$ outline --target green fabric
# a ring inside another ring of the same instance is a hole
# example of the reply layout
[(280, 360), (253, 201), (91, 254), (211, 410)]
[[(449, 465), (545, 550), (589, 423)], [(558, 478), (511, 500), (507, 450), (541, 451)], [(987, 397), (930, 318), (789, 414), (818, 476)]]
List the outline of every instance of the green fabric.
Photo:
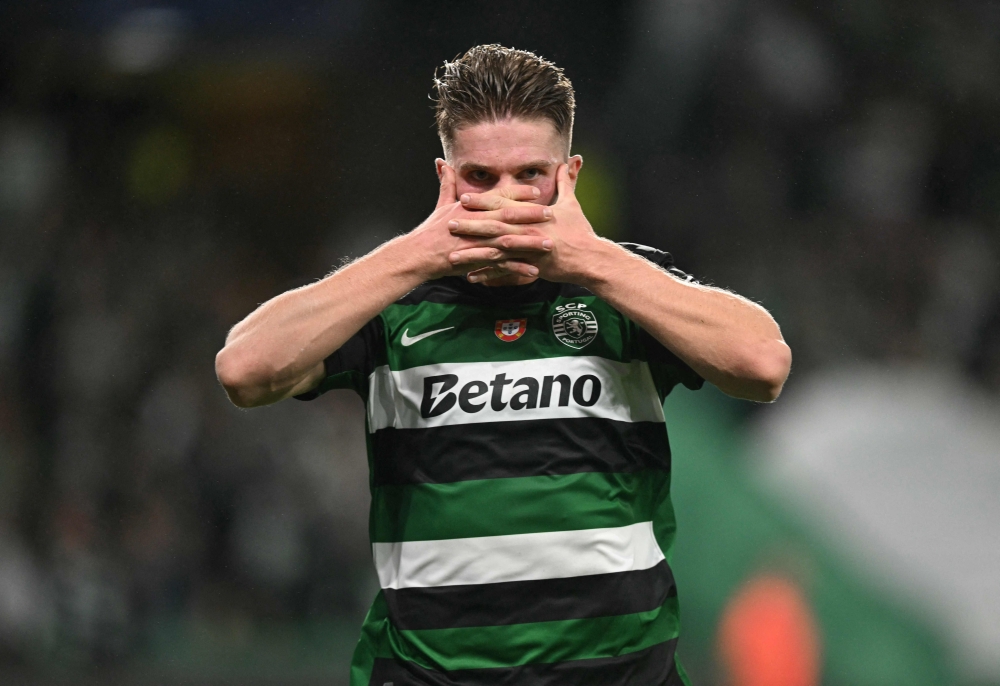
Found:
[[(433, 540), (585, 529), (619, 527), (652, 520), (659, 503), (669, 497), (669, 473), (651, 469), (645, 472), (621, 474), (607, 473), (592, 473), (467, 481), (445, 484), (427, 484), (377, 487), (373, 489), (371, 538), (373, 542)], [(473, 512), (490, 512), (488, 517), (468, 516)]]
[(396, 652), (429, 668), (449, 670), (506, 667), (535, 663), (548, 663), (580, 659), (613, 657), (638, 651), (677, 637), (676, 601), (675, 597), (667, 600), (661, 608), (648, 612), (615, 616), (514, 625), (414, 631), (397, 631), (389, 634)]
[[(389, 367), (377, 369), (371, 395), (364, 393), (368, 382), (358, 374), (339, 374), (324, 381), (324, 387), (353, 387), (364, 395), (378, 440), (368, 437), (369, 465), (390, 472), (398, 466), (403, 474), (409, 462), (392, 463), (402, 457), (421, 468), (446, 466), (434, 460), (458, 459), (487, 432), (493, 442), (507, 431), (521, 439), (518, 450), (535, 450), (523, 428), (528, 421), (493, 408), (490, 422), (467, 421), (453, 403), (438, 415), (430, 411), (435, 375), (464, 373), (464, 363), (478, 363), (476, 378), (492, 378), (490, 364), (540, 360), (529, 376), (537, 382), (550, 369), (564, 370), (575, 379), (593, 371), (591, 405), (573, 395), (567, 411), (552, 409), (564, 437), (583, 425), (595, 442), (566, 440), (566, 448), (540, 446), (543, 457), (557, 464), (566, 452), (572, 473), (543, 470), (540, 459), (510, 478), (483, 478), (491, 469), (465, 480), (397, 478), (371, 482), (370, 538), (373, 544), (457, 539), (622, 527), (650, 521), (659, 546), (669, 560), (675, 527), (668, 471), (652, 468), (632, 473), (577, 471), (593, 464), (628, 465), (634, 450), (646, 467), (662, 467), (665, 457), (665, 436), (621, 427), (632, 415), (646, 417), (651, 405), (659, 419), (653, 385), (661, 397), (678, 381), (694, 385), (700, 380), (688, 367), (659, 347), (649, 349), (660, 360), (649, 368), (637, 363), (619, 371), (614, 364), (594, 369), (591, 357), (622, 363), (649, 361), (647, 338), (636, 325), (604, 302), (573, 287), (542, 283), (540, 289), (521, 293), (541, 303), (494, 302), (487, 296), (477, 305), (433, 302), (426, 289), (407, 299), (426, 298), (415, 304), (394, 303), (381, 314), (380, 336), (368, 334), (338, 365), (368, 365), (372, 359)], [(676, 638), (678, 630), (678, 599), (672, 595), (655, 611), (589, 618), (568, 607), (551, 621), (510, 624), (484, 619), (478, 627), (414, 629), (419, 626), (452, 626), (447, 622), (425, 625), (403, 621), (388, 609), (381, 591), (366, 618), (352, 668), (352, 686), (367, 686), (376, 659), (405, 660), (433, 670), (506, 667), (626, 655)], [(524, 334), (512, 341), (497, 339), (497, 321), (526, 319)], [(588, 411), (600, 394), (602, 374), (605, 401), (626, 419), (613, 419)], [(567, 327), (568, 314), (585, 312), (584, 335)], [(496, 386), (515, 410), (510, 387)], [(413, 602), (404, 592), (393, 596), (393, 603)], [(452, 292), (446, 295), (463, 303), (469, 294)], [(659, 432), (666, 432), (662, 423), (646, 420)], [(432, 334), (404, 346), (403, 340)], [(505, 432), (497, 432), (497, 422), (507, 422)], [(555, 583), (545, 593), (563, 593)], [(619, 607), (609, 598), (609, 614)], [(657, 573), (669, 579), (665, 564)], [(522, 603), (512, 592), (510, 603)]]
[(696, 684), (710, 683), (717, 672), (715, 639), (718, 622), (726, 602), (741, 584), (758, 572), (777, 569), (798, 578), (812, 605), (823, 640), (823, 685), (830, 686), (936, 686), (956, 683), (950, 656), (932, 626), (924, 622), (900, 600), (868, 587), (818, 534), (801, 523), (800, 516), (776, 503), (771, 495), (756, 486), (739, 421), (740, 404), (711, 389), (695, 394), (678, 388), (665, 403), (673, 451), (673, 498), (679, 528), (672, 565), (684, 599), (683, 630), (679, 651)]
[[(388, 363), (391, 369), (400, 370), (438, 362), (443, 359), (453, 362), (482, 362), (485, 350), (489, 350), (489, 360), (498, 362), (580, 355), (597, 356), (616, 361), (643, 359), (634, 343), (634, 333), (630, 337), (630, 322), (597, 297), (585, 297), (561, 298), (543, 303), (499, 305), (487, 307), (423, 302), (418, 305), (391, 304), (382, 314), (387, 340), (393, 342), (388, 351)], [(552, 334), (552, 313), (555, 306), (566, 302), (583, 303), (598, 317), (600, 328), (598, 338), (579, 351), (560, 343)], [(514, 343), (499, 345), (494, 330), (497, 319), (527, 319), (527, 327), (524, 334)], [(395, 345), (405, 331), (410, 337), (452, 325), (463, 334), (459, 337), (445, 331), (432, 337), (433, 344)]]

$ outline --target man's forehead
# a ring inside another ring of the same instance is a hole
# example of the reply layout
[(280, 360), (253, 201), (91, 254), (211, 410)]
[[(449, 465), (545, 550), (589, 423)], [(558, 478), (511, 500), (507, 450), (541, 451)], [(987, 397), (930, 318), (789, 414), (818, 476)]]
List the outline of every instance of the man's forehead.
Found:
[(509, 119), (501, 122), (485, 122), (461, 128), (455, 132), (450, 163), (459, 170), (504, 168), (509, 169), (520, 169), (537, 166), (546, 166), (564, 162), (566, 157), (566, 141), (557, 132), (551, 122), (540, 120)]

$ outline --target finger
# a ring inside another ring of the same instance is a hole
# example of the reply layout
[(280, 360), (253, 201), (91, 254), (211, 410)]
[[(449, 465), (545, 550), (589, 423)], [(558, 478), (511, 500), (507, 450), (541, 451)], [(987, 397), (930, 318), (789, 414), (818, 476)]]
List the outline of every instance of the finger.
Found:
[(506, 224), (531, 224), (549, 221), (553, 215), (552, 209), (546, 206), (529, 203), (516, 203), (488, 213), (488, 218), (495, 219)]
[(477, 220), (494, 220), (508, 225), (523, 224), (536, 224), (548, 221), (552, 218), (553, 212), (551, 208), (546, 206), (528, 203), (517, 203), (497, 210), (481, 211), (470, 211), (467, 218)]
[(461, 196), (460, 201), (466, 209), (489, 210), (496, 210), (506, 206), (522, 202), (529, 202), (539, 198), (540, 192), (535, 186), (511, 186), (484, 193), (466, 193)]
[(483, 194), (490, 195), (496, 195), (514, 201), (530, 201), (536, 199), (540, 196), (540, 191), (537, 187), (529, 185), (513, 185), (492, 189)]
[(494, 237), (511, 234), (516, 235), (538, 235), (538, 230), (529, 225), (510, 224), (492, 219), (454, 219), (449, 221), (448, 228), (453, 235), (458, 235), (482, 237)]
[(469, 219), (461, 220), (455, 219), (448, 222), (448, 228), (453, 235), (458, 235), (482, 237), (495, 237), (507, 234), (517, 234), (526, 232), (526, 228), (522, 226), (505, 224), (496, 220), (473, 220)]
[(492, 267), (488, 267), (468, 272), (466, 276), (469, 281), (474, 283), (488, 280), (502, 274), (506, 275), (506, 272)]
[(553, 246), (553, 241), (545, 236), (527, 235), (514, 235), (510, 234), (495, 238), (483, 240), (476, 245), (471, 247), (486, 247), (497, 248), (509, 252), (515, 251), (522, 252), (548, 252), (552, 250)]
[(575, 200), (575, 188), (568, 172), (568, 164), (562, 164), (558, 167), (556, 176), (557, 188), (557, 198), (555, 204), (561, 204)]
[(537, 252), (514, 250), (508, 250), (492, 247), (476, 247), (453, 251), (449, 256), (449, 261), (453, 266), (470, 265), (490, 266), (509, 260), (518, 260), (535, 259), (539, 257)]
[(436, 207), (437, 208), (448, 205), (453, 204), (457, 201), (457, 188), (456, 177), (453, 169), (448, 165), (443, 165), (441, 171), (439, 196)]
[(532, 265), (515, 260), (511, 260), (500, 265), (491, 266), (469, 272), (467, 276), (468, 280), (474, 283), (478, 282), (481, 283), (493, 279), (514, 274), (530, 277), (538, 276), (538, 269)]

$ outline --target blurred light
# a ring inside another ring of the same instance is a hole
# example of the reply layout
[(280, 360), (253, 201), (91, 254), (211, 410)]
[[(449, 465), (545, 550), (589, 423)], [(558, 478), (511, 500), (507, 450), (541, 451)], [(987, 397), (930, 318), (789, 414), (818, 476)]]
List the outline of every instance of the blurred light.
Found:
[(719, 627), (719, 649), (731, 686), (817, 686), (820, 682), (820, 640), (812, 609), (796, 583), (777, 575), (762, 575), (749, 581), (733, 595), (724, 611)]
[(187, 456), (196, 442), (201, 425), (201, 399), (198, 387), (194, 380), (183, 375), (171, 374), (159, 380), (149, 391), (143, 400), (140, 412), (142, 445), (149, 451), (172, 466), (178, 466)]
[(51, 626), (55, 618), (51, 601), (51, 589), (47, 587), (47, 579), (29, 552), (20, 542), (7, 533), (0, 535), (0, 644), (17, 645), (25, 642), (40, 643), (51, 630)]
[(803, 386), (792, 386), (761, 427), (757, 449), (762, 479), (802, 518), (815, 524), (889, 594), (907, 593), (910, 604), (938, 614), (970, 681), (1000, 682), (1000, 585), (997, 581), (1000, 564), (1000, 421), (998, 400), (981, 394), (960, 380), (924, 368), (859, 368), (819, 375)]
[(127, 178), (130, 191), (138, 199), (151, 204), (158, 204), (169, 200), (176, 196), (188, 183), (193, 164), (191, 147), (187, 138), (182, 131), (171, 127), (158, 127), (149, 130), (140, 136), (131, 150)]
[(903, 101), (888, 101), (876, 104), (860, 127), (853, 127), (834, 144), (841, 159), (836, 184), (847, 207), (856, 214), (871, 220), (898, 222), (912, 219), (919, 212), (930, 164), (932, 127), (925, 110), (916, 104)]
[(22, 334), (23, 321), (29, 288), (24, 275), (20, 273), (13, 265), (0, 264), (0, 367), (13, 358)]
[(762, 83), (769, 94), (788, 107), (804, 110), (816, 108), (830, 101), (834, 94), (832, 55), (820, 36), (810, 25), (779, 14), (765, 13), (756, 24), (750, 39), (750, 59)]
[(617, 239), (622, 233), (623, 225), (622, 198), (624, 194), (621, 186), (622, 172), (612, 167), (605, 158), (598, 154), (584, 150), (584, 165), (578, 177), (575, 193), (587, 218), (597, 234), (610, 239)]
[(725, 39), (726, 28), (741, 4), (733, 0), (644, 0), (636, 10), (634, 45), (624, 77), (621, 94), (615, 99), (620, 119), (618, 133), (635, 154), (641, 157), (673, 137), (683, 125), (682, 116), (696, 94), (696, 88), (708, 72), (718, 47)]
[(259, 582), (278, 587), (286, 586), (299, 580), (305, 572), (308, 552), (303, 530), (302, 509), (305, 505), (285, 495), (276, 487), (271, 492), (250, 494), (244, 497), (238, 509), (234, 525), (234, 544), (239, 563)]
[(105, 38), (105, 53), (110, 66), (116, 71), (127, 73), (146, 73), (160, 69), (167, 65), (179, 52), (183, 41), (184, 17), (178, 10), (167, 8), (147, 8), (134, 10), (126, 14)]
[(122, 318), (96, 307), (79, 307), (72, 318), (66, 321), (60, 335), (60, 355), (64, 375), (60, 382), (85, 405), (106, 399), (111, 393), (122, 388), (134, 368), (134, 360), (129, 358), (130, 332)]
[(37, 122), (10, 119), (0, 120), (0, 209), (19, 211), (29, 211), (39, 209), (51, 194), (62, 173), (65, 160), (65, 151), (56, 132)]
[(932, 296), (921, 321), (921, 331), (923, 342), (936, 358), (954, 365), (962, 364), (970, 359), (977, 344), (979, 333), (989, 317), (1000, 289), (1000, 264), (985, 231), (981, 227), (970, 226), (952, 229), (943, 240), (943, 248), (935, 262), (936, 271)]

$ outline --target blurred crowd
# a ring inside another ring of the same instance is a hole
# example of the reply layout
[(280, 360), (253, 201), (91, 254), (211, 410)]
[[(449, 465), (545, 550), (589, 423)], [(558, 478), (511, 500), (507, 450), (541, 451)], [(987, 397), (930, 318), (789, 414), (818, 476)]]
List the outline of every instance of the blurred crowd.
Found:
[(307, 2), (280, 14), (262, 3), (65, 2), (0, 6), (0, 554), (0, 666), (117, 666), (184, 652), (178, 647), (199, 631), (236, 635), (259, 622), (358, 625), (374, 591), (367, 541), (367, 477), (361, 400), (346, 393), (244, 413), (230, 406), (214, 377), (213, 362), (229, 328), (264, 299), (322, 275), (422, 220), (436, 198), (432, 159), (439, 154), (427, 97), (434, 67), (475, 43), (498, 42), (536, 51), (565, 67), (580, 95), (575, 145), (584, 156), (580, 200), (602, 234), (671, 250), (681, 268), (761, 302), (775, 314), (796, 356), (791, 384), (817, 370), (858, 360), (913, 361), (959, 370), (992, 392), (1000, 391), (1000, 107), (1000, 7), (994, 3), (869, 0), (831, 3), (659, 0), (628, 3), (556, 3), (497, 11), (451, 3)]

